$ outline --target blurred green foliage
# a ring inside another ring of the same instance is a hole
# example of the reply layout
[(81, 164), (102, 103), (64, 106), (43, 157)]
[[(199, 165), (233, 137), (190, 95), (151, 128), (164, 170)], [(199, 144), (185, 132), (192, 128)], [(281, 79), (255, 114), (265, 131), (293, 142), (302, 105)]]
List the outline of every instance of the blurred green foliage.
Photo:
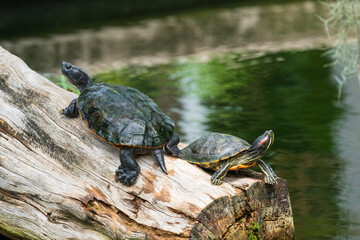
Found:
[(248, 233), (247, 231), (248, 239), (249, 240), (261, 240), (261, 238), (259, 232), (259, 227), (258, 223), (252, 222), (251, 223), (251, 224), (248, 228)]
[(61, 79), (61, 81), (55, 84), (62, 86), (61, 87), (64, 89), (68, 91), (73, 92), (78, 95), (80, 95), (80, 91), (76, 89), (67, 83), (65, 78), (62, 74)]

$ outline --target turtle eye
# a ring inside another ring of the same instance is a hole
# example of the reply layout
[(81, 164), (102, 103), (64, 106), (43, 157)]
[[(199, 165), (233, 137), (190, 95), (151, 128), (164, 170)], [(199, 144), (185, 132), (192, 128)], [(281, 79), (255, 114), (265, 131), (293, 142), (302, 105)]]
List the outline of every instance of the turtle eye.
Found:
[(67, 63), (65, 65), (65, 69), (70, 70), (71, 69), (71, 65)]

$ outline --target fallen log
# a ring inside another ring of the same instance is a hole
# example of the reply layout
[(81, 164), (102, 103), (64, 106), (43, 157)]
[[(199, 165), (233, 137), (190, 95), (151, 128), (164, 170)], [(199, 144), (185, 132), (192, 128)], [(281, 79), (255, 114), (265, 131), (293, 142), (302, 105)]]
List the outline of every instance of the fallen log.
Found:
[[(286, 181), (280, 177), (275, 185), (264, 184), (261, 175), (248, 170), (249, 176), (226, 177), (223, 184), (219, 186), (210, 185), (210, 175), (203, 170), (182, 160), (166, 156), (168, 175), (164, 174), (150, 156), (142, 156), (137, 159), (141, 167), (141, 173), (135, 184), (129, 188), (116, 181), (115, 170), (119, 164), (119, 151), (109, 144), (94, 136), (80, 119), (70, 119), (60, 115), (58, 110), (67, 106), (76, 95), (60, 88), (32, 70), (20, 59), (0, 47), (0, 234), (16, 239), (160, 239), (247, 239), (249, 234), (260, 234), (263, 239), (294, 239), (294, 227), (291, 206)], [(258, 223), (259, 229), (253, 228)]]

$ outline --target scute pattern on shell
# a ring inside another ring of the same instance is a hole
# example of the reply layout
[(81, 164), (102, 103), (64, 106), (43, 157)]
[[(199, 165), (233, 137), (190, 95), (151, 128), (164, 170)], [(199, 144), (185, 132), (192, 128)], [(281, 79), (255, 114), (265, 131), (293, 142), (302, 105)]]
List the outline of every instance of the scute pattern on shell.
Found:
[(183, 158), (193, 163), (198, 164), (207, 168), (215, 168), (215, 165), (218, 165), (220, 160), (224, 160), (241, 152), (242, 152), (250, 147), (250, 144), (246, 141), (240, 138), (231, 135), (220, 133), (211, 132), (205, 135), (194, 141), (187, 146), (182, 151)]
[(157, 105), (147, 96), (136, 89), (113, 84), (101, 83), (90, 87), (82, 92), (78, 99), (78, 105), (80, 113), (83, 119), (92, 130), (100, 137), (109, 142), (118, 145), (122, 145), (138, 147), (146, 147), (157, 148), (167, 143), (171, 138), (174, 132), (175, 123), (159, 109)]

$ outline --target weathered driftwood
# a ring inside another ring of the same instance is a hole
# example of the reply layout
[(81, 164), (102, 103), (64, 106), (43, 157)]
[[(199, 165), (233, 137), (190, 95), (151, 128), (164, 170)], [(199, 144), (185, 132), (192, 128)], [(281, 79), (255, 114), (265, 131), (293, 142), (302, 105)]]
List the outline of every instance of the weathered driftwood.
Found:
[(201, 169), (182, 160), (167, 156), (165, 160), (167, 165), (168, 175), (164, 174), (150, 156), (139, 157), (138, 161), (141, 167), (141, 173), (135, 185), (127, 187), (116, 181), (115, 170), (119, 164), (119, 151), (93, 135), (80, 118), (69, 119), (59, 114), (58, 110), (65, 107), (76, 96), (58, 87), (27, 67), (24, 62), (0, 47), (0, 234), (16, 239), (21, 237), (27, 239), (225, 239), (247, 239), (247, 230), (252, 221), (260, 225), (260, 233), (263, 239), (291, 239), (295, 236), (290, 202), (286, 181), (278, 178), (278, 184), (272, 186), (264, 184), (259, 174), (253, 174), (255, 178), (243, 177), (228, 177), (221, 186), (212, 186), (209, 180), (210, 175)]

